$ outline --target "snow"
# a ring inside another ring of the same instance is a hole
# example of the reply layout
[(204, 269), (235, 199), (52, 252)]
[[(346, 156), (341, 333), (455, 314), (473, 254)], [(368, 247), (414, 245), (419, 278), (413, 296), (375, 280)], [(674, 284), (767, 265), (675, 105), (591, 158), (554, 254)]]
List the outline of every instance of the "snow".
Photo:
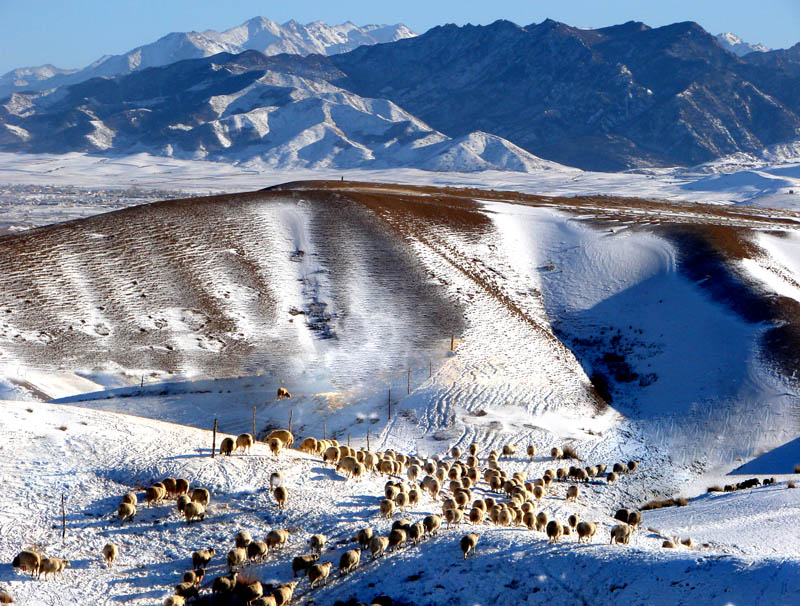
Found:
[(724, 48), (741, 57), (751, 52), (766, 52), (772, 50), (762, 44), (751, 44), (744, 41), (738, 36), (729, 32), (727, 33), (721, 33), (716, 36), (717, 39)]

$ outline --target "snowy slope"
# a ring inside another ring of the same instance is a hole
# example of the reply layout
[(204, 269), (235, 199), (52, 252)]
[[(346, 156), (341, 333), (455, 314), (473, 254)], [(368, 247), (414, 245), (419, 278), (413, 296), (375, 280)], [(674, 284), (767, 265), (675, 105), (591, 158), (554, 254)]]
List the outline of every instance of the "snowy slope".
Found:
[(772, 50), (762, 44), (752, 44), (744, 41), (738, 36), (729, 32), (717, 34), (716, 38), (723, 47), (733, 53), (740, 57), (752, 52), (764, 52)]
[(304, 25), (292, 20), (281, 25), (263, 17), (255, 17), (238, 26), (222, 31), (208, 30), (201, 32), (172, 32), (154, 42), (140, 46), (120, 55), (105, 55), (84, 68), (67, 70), (48, 65), (15, 69), (0, 77), (0, 99), (17, 91), (46, 89), (83, 82), (91, 78), (113, 76), (193, 58), (206, 57), (222, 52), (237, 54), (247, 50), (256, 50), (267, 55), (286, 53), (304, 55), (316, 53), (325, 55), (346, 52), (365, 44), (387, 43), (417, 35), (402, 24), (357, 26), (350, 22), (332, 26), (319, 21)]

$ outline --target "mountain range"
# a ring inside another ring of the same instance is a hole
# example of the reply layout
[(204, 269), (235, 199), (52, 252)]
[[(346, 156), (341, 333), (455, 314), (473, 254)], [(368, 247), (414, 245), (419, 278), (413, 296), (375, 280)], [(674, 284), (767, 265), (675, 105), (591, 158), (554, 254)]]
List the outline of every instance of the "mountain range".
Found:
[[(311, 46), (296, 46), (293, 54), (266, 55), (263, 50), (289, 49), (288, 34), (267, 45), (268, 20), (253, 20), (214, 37), (205, 32), (202, 39), (258, 47), (238, 54), (227, 52), (171, 63), (164, 45), (138, 56), (160, 58), (166, 65), (146, 69), (141, 61), (129, 72), (39, 91), (17, 92), (0, 103), (0, 146), (6, 150), (40, 152), (95, 151), (114, 153), (146, 151), (177, 156), (260, 162), (271, 166), (380, 167), (407, 166), (436, 170), (537, 169), (559, 163), (586, 169), (611, 171), (650, 166), (691, 166), (736, 152), (756, 152), (769, 145), (793, 141), (800, 133), (800, 44), (786, 50), (756, 51), (739, 56), (693, 21), (652, 28), (638, 21), (600, 29), (580, 29), (550, 20), (522, 27), (504, 20), (485, 26), (438, 26), (417, 37), (403, 26), (370, 29), (376, 42), (383, 36), (402, 38), (392, 42), (362, 45), (348, 52), (330, 42), (334, 37), (308, 34), (311, 23), (297, 39), (316, 40), (327, 54), (303, 55)], [(210, 54), (218, 47), (194, 45), (195, 53)], [(356, 30), (340, 34), (356, 40)]]

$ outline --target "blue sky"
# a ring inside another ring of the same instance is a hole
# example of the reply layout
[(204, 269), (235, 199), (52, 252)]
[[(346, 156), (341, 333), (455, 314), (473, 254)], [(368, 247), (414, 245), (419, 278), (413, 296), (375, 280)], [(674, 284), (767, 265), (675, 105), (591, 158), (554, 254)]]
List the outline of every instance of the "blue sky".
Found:
[(0, 0), (0, 51), (0, 74), (16, 67), (51, 63), (61, 67), (82, 67), (105, 54), (116, 54), (155, 40), (168, 32), (229, 28), (259, 14), (279, 22), (295, 19), (304, 23), (316, 20), (338, 23), (348, 20), (358, 24), (402, 22), (421, 33), (433, 26), (446, 23), (483, 24), (502, 18), (524, 25), (549, 17), (575, 26), (600, 27), (636, 19), (656, 27), (678, 21), (696, 21), (713, 34), (730, 30), (750, 42), (761, 42), (771, 47), (784, 48), (800, 42), (800, 0), (506, 0), (403, 0), (399, 2), (372, 0), (215, 1), (193, 0)]

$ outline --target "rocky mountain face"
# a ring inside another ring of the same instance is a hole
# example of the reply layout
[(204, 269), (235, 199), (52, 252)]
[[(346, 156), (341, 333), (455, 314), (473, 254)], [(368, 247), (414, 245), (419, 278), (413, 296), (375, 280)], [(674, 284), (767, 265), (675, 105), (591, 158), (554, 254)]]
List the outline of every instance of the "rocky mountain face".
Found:
[(446, 25), (415, 38), (373, 48), (363, 47), (330, 60), (349, 77), (341, 84), (360, 94), (387, 97), (441, 131), (454, 136), (469, 126), (499, 135), (541, 157), (586, 169), (616, 170), (649, 165), (691, 165), (737, 151), (748, 151), (793, 138), (800, 132), (800, 118), (792, 107), (797, 103), (796, 81), (777, 65), (777, 59), (765, 58), (755, 71), (753, 60), (740, 58), (722, 48), (716, 39), (695, 23), (679, 23), (655, 29), (636, 22), (595, 30), (582, 30), (549, 20), (525, 28), (503, 20), (484, 27)]
[[(274, 166), (388, 167), (403, 166), (458, 170), (501, 168), (528, 170), (548, 165), (540, 158), (585, 169), (610, 171), (649, 166), (695, 165), (738, 152), (755, 152), (800, 136), (800, 44), (788, 50), (749, 53), (742, 58), (724, 48), (716, 38), (691, 21), (653, 29), (638, 21), (596, 30), (577, 29), (551, 20), (523, 27), (502, 20), (487, 26), (445, 26), (386, 44), (364, 45), (344, 54), (303, 56), (301, 47), (276, 46), (267, 20), (253, 20), (213, 38), (202, 53), (236, 43), (258, 46), (239, 55), (225, 53), (39, 92), (17, 93), (0, 102), (0, 146), (7, 150), (32, 151), (108, 150), (115, 152), (141, 151), (235, 160), (255, 160)], [(334, 33), (312, 23), (295, 37), (334, 50)], [(160, 61), (170, 62), (183, 44), (178, 36), (173, 46), (162, 45)], [(366, 32), (376, 40), (401, 35), (377, 28)], [(294, 53), (267, 57), (261, 50), (279, 47)], [(335, 35), (358, 37), (352, 28)], [(154, 61), (143, 51), (139, 65)]]
[(415, 36), (414, 32), (402, 24), (357, 26), (350, 22), (332, 26), (318, 20), (305, 25), (292, 20), (281, 25), (263, 17), (255, 17), (238, 26), (223, 31), (183, 32), (171, 33), (154, 42), (139, 47), (120, 55), (106, 55), (82, 69), (63, 70), (50, 65), (15, 69), (0, 77), (0, 98), (15, 92), (30, 90), (40, 90), (82, 82), (94, 77), (105, 77), (118, 75), (188, 59), (207, 57), (223, 52), (236, 54), (249, 50), (256, 50), (269, 56), (285, 53), (304, 55), (315, 54), (329, 55), (349, 51), (365, 44), (386, 43)]
[(728, 32), (718, 34), (715, 36), (720, 44), (727, 50), (741, 57), (752, 52), (768, 52), (770, 49), (762, 44), (752, 44), (745, 41), (733, 33)]
[(257, 162), (266, 166), (292, 167), (381, 168), (398, 167), (466, 171), (493, 169), (528, 171), (552, 165), (493, 135), (479, 132), (464, 133), (454, 138), (438, 132), (388, 100), (362, 97), (330, 83), (346, 77), (323, 56), (278, 55), (270, 58), (254, 50), (235, 55), (222, 53), (210, 58), (188, 60), (112, 78), (97, 78), (69, 87), (36, 93), (14, 93), (0, 108), (0, 146), (7, 150), (61, 153), (71, 151), (130, 153), (144, 150), (171, 156)]

